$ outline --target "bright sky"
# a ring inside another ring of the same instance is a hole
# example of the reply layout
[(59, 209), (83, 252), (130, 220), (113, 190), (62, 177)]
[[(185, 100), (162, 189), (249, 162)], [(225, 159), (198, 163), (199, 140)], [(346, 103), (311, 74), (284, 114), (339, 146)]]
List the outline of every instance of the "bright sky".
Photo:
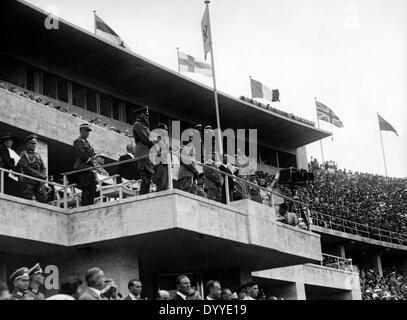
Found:
[[(341, 119), (345, 127), (340, 129), (321, 121), (321, 128), (334, 132), (334, 137), (323, 140), (325, 160), (334, 160), (342, 168), (365, 172), (385, 174), (376, 112), (394, 126), (399, 133), (399, 137), (390, 132), (382, 132), (389, 176), (407, 177), (407, 0), (213, 0), (210, 5), (211, 19), (218, 89), (233, 96), (250, 96), (249, 75), (273, 89), (279, 89), (281, 103), (273, 104), (277, 108), (316, 121), (314, 97), (330, 107)], [(119, 0), (111, 1), (89, 0), (27, 0), (42, 9), (57, 9), (59, 16), (89, 31), (93, 31), (93, 9), (137, 53), (170, 69), (177, 70), (176, 48), (203, 61), (203, 49), (200, 25), (205, 6), (204, 0)], [(321, 160), (320, 142), (307, 146), (308, 157), (314, 156)], [(211, 86), (211, 79), (202, 75), (187, 74), (194, 79)]]

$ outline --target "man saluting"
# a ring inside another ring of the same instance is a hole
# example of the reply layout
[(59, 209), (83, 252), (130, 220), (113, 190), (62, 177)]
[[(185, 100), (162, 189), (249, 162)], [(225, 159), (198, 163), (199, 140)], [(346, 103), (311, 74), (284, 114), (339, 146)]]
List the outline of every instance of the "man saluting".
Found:
[[(87, 139), (89, 136), (89, 134), (92, 130), (88, 124), (82, 124), (79, 129), (80, 131), (80, 137), (74, 141), (73, 147), (75, 152), (76, 157), (76, 161), (74, 166), (74, 170), (79, 170), (88, 168), (96, 166), (94, 158), (95, 154), (94, 150), (91, 146)], [(96, 192), (96, 180), (94, 172), (90, 170), (78, 173), (79, 182), (79, 186), (82, 191), (82, 199), (81, 203), (83, 207), (84, 206), (94, 204), (94, 200)]]

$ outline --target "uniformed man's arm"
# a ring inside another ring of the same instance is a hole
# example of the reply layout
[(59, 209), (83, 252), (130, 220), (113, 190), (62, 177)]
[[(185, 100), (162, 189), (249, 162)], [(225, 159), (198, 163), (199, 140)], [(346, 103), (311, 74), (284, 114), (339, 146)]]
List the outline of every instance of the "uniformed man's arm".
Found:
[(46, 173), (46, 169), (43, 161), (40, 155), (38, 153), (38, 157), (40, 164), (40, 174), (46, 178), (47, 177)]
[(83, 162), (89, 165), (91, 165), (93, 159), (86, 153), (85, 148), (85, 144), (83, 140), (77, 139), (76, 141), (75, 139), (74, 145), (73, 145), (76, 156)]
[(149, 136), (147, 130), (140, 125), (136, 123), (133, 127), (133, 135), (138, 137), (140, 141), (144, 144), (149, 146), (150, 147), (154, 146), (154, 141), (153, 143), (150, 139), (149, 141)]

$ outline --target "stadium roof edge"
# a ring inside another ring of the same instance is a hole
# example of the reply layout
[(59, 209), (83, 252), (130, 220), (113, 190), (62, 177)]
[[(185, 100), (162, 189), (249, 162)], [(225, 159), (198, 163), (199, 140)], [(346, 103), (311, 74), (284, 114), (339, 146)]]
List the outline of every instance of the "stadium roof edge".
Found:
[[(242, 117), (246, 116), (243, 122), (247, 127), (256, 128), (266, 136), (274, 135), (277, 144), (286, 145), (292, 148), (296, 148), (316, 141), (332, 135), (332, 133), (312, 126), (294, 119), (289, 118), (275, 112), (268, 110), (222, 92), (218, 91), (221, 113), (221, 120), (222, 126), (235, 127), (236, 123), (226, 116), (230, 116), (230, 112), (239, 112)], [(155, 102), (159, 105), (166, 106), (169, 94), (175, 96), (169, 100), (177, 105), (171, 108), (179, 107), (181, 112), (188, 112), (188, 104), (190, 105), (205, 96), (204, 102), (199, 106), (203, 109), (210, 104), (213, 104), (213, 91), (210, 87), (200, 83), (166, 67), (160, 65), (136, 53), (114, 44), (90, 32), (63, 19), (58, 17), (58, 21), (86, 36), (106, 44), (97, 50), (117, 50), (138, 60), (150, 66), (143, 65), (144, 68), (150, 68), (149, 72), (154, 74), (155, 77), (161, 76), (158, 82), (153, 84), (157, 86), (145, 93), (147, 97), (153, 100), (160, 100)], [(158, 92), (162, 88), (164, 83), (170, 85), (170, 81), (178, 81), (176, 86), (183, 87), (186, 94), (177, 96), (166, 88)], [(24, 0), (14, 0), (19, 3), (45, 16), (49, 14), (44, 10)], [(129, 91), (139, 84), (136, 80), (129, 84), (127, 83), (128, 79), (123, 80)], [(207, 113), (199, 115), (206, 121), (211, 121), (213, 116)], [(182, 102), (187, 94), (189, 101)], [(270, 119), (264, 118), (265, 114), (270, 115)], [(122, 58), (119, 63), (127, 63)], [(152, 91), (155, 94), (154, 99), (151, 96)], [(111, 65), (106, 67), (107, 70), (112, 67)], [(155, 99), (159, 94), (161, 99)], [(161, 73), (157, 76), (157, 69)], [(134, 78), (129, 78), (131, 82)], [(274, 130), (269, 129), (273, 127)]]

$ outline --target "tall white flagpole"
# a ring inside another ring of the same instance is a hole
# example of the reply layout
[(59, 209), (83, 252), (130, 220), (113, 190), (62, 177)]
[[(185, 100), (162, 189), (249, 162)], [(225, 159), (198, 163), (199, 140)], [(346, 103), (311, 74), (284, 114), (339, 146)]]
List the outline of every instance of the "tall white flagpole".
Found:
[(177, 55), (178, 67), (178, 71), (180, 75), (180, 69), (179, 54), (179, 47), (176, 47), (177, 51)]
[[(380, 128), (380, 121), (379, 124), (379, 130), (381, 143), (383, 158), (384, 162), (385, 172), (386, 177), (388, 176), (387, 169), (385, 154), (383, 142), (382, 135), (382, 130)], [(377, 114), (379, 116), (378, 111)], [(379, 117), (378, 119), (379, 122)]]
[(93, 11), (94, 15), (94, 33), (96, 36), (96, 10)]
[(221, 132), (220, 119), (219, 110), (218, 99), (216, 81), (215, 70), (215, 66), (213, 50), (212, 33), (212, 29), (210, 23), (209, 5), (210, 1), (206, 0), (205, 2), (206, 6), (206, 8), (208, 11), (208, 17), (209, 31), (210, 29), (209, 36), (209, 40), (211, 45), (210, 49), (211, 55), (212, 68), (213, 78), (213, 84), (214, 94), (216, 113), (217, 126), (218, 130), (219, 152), (220, 159), (222, 162), (223, 148), (223, 144)]
[[(208, 24), (210, 32), (209, 33), (210, 48), (211, 56), (212, 67), (213, 81), (214, 96), (215, 100), (216, 113), (217, 127), (219, 150), (219, 155), (221, 163), (223, 163), (223, 144), (221, 131), (220, 120), (219, 108), (218, 101), (217, 88), (216, 83), (215, 66), (213, 50), (212, 31), (210, 20), (209, 6), (210, 0), (205, 0), (206, 8), (208, 15)], [(230, 204), (229, 183), (229, 178), (225, 175), (225, 188), (226, 204)]]
[[(318, 128), (320, 129), (320, 124), (318, 114), (317, 105), (316, 101), (317, 103), (317, 99), (315, 96), (314, 100), (315, 98), (315, 105), (316, 109), (317, 119)], [(324, 154), (323, 150), (322, 139), (320, 139), (321, 157), (322, 155), (322, 163), (324, 163)]]

